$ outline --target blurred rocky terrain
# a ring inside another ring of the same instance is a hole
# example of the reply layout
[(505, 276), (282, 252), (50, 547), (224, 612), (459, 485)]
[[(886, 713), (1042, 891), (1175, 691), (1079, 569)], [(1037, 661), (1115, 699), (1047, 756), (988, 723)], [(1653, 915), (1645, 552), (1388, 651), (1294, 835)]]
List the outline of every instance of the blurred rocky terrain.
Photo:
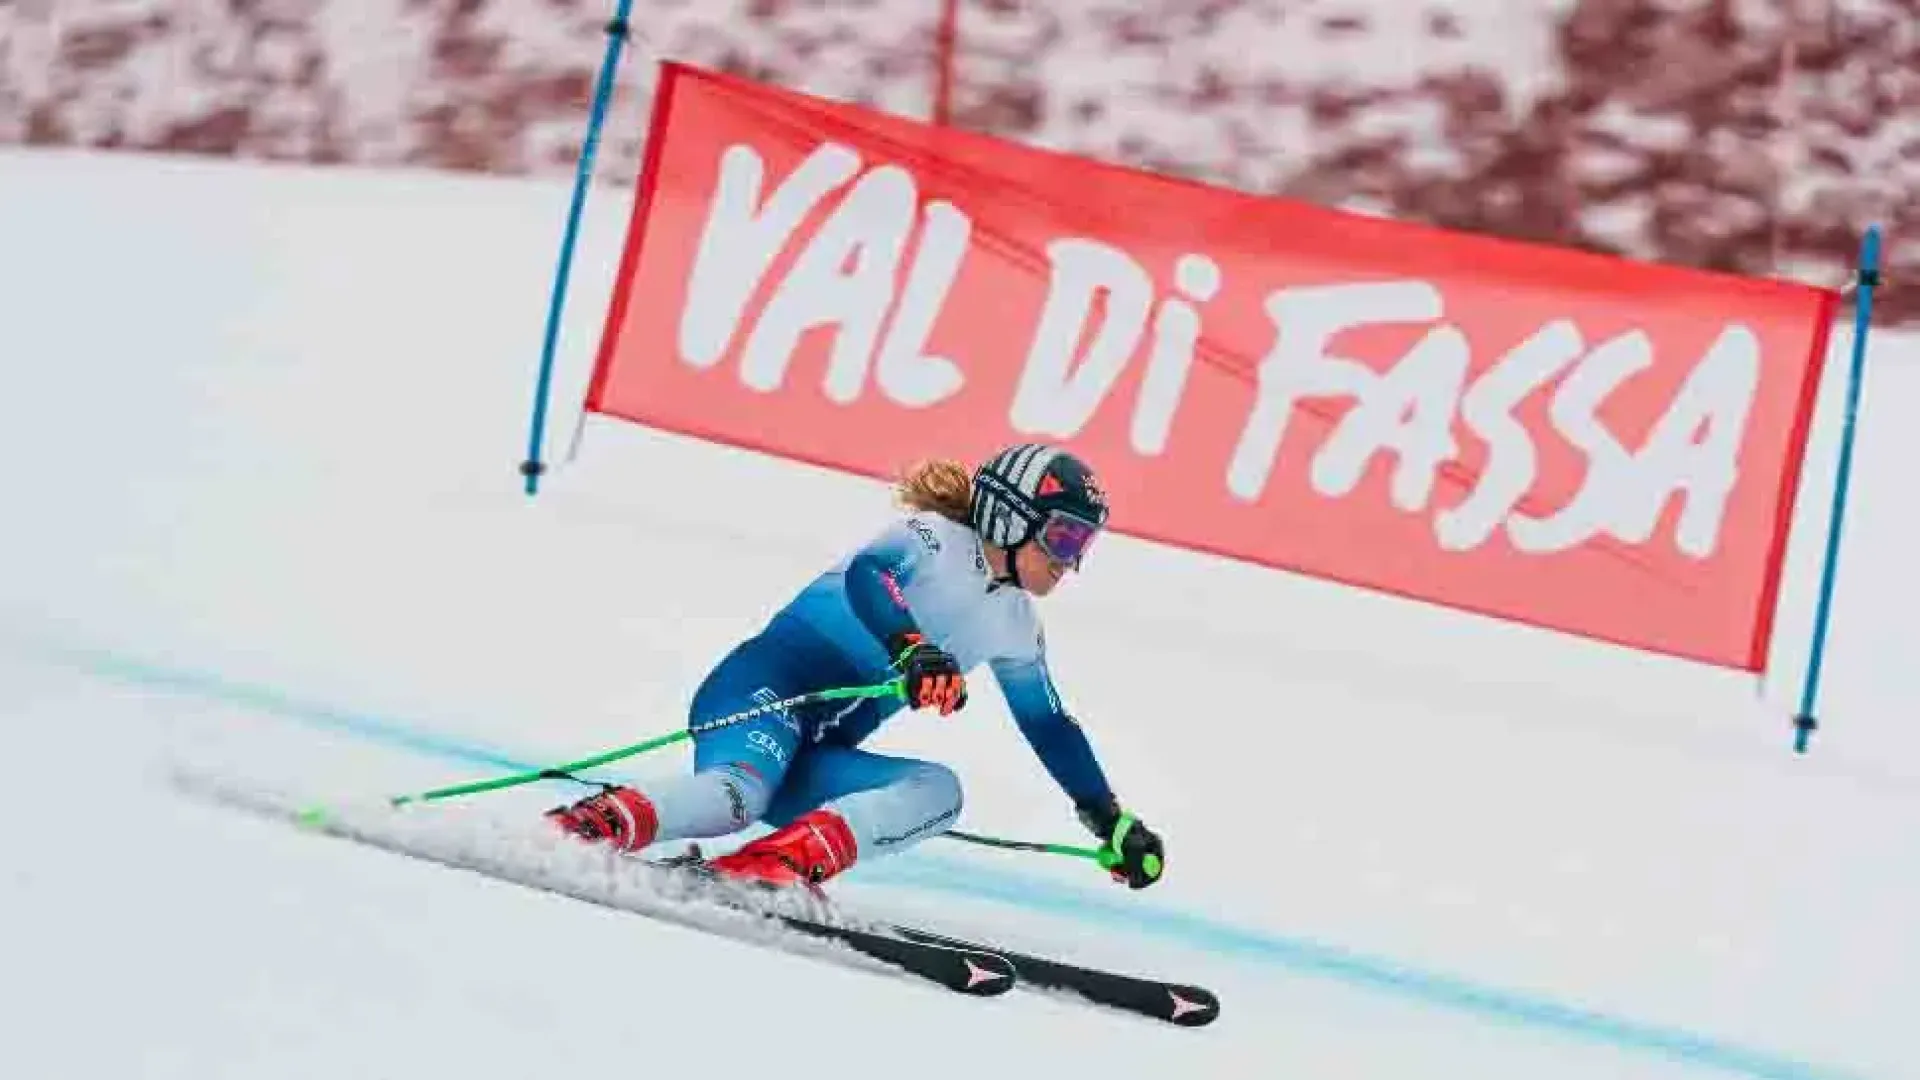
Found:
[[(1843, 285), (1867, 221), (1887, 226), (1891, 277), (1880, 298), (1881, 323), (1918, 325), (1920, 233), (1920, 0), (961, 0), (952, 122), (1009, 138), (1251, 190), (1450, 226), (1709, 268)], [(561, 175), (573, 170), (615, 0), (0, 0), (0, 142), (174, 151), (269, 160)], [(923, 118), (932, 106), (940, 0), (635, 0), (633, 30), (597, 165), (603, 180), (632, 182), (658, 58), (671, 57)]]

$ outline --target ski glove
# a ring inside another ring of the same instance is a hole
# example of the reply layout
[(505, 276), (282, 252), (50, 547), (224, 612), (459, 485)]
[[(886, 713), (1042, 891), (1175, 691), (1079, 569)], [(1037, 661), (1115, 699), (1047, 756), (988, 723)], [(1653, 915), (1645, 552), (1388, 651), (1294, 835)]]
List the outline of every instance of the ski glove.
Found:
[(964, 707), (967, 700), (964, 676), (953, 656), (937, 646), (929, 643), (917, 631), (894, 635), (888, 644), (888, 651), (895, 656), (894, 667), (902, 673), (904, 695), (912, 709), (937, 708), (944, 717)]
[(1098, 859), (1115, 881), (1124, 883), (1136, 891), (1159, 881), (1164, 869), (1164, 845), (1161, 837), (1134, 815), (1122, 809), (1116, 800), (1110, 798), (1104, 802), (1084, 803), (1077, 807), (1079, 819), (1102, 843)]

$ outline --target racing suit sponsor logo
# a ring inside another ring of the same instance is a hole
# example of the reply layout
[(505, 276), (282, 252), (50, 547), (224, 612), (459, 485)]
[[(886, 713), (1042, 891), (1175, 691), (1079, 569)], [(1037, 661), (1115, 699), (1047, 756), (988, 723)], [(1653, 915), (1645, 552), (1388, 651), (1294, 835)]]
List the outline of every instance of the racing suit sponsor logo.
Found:
[(756, 751), (770, 757), (784, 765), (787, 761), (786, 752), (777, 739), (765, 732), (756, 730), (748, 733), (747, 740), (750, 746)]

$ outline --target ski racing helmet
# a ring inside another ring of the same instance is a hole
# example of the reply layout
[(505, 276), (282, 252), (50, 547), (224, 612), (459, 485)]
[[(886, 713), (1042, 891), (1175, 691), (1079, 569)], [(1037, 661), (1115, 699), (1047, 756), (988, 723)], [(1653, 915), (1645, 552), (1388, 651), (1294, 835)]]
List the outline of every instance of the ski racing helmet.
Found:
[(1069, 452), (1042, 444), (1021, 444), (1007, 447), (981, 464), (974, 474), (970, 510), (972, 527), (983, 540), (1011, 551), (1030, 541), (1037, 542), (1051, 559), (1078, 569), (1089, 546), (1105, 528), (1109, 514), (1108, 499), (1090, 467)]

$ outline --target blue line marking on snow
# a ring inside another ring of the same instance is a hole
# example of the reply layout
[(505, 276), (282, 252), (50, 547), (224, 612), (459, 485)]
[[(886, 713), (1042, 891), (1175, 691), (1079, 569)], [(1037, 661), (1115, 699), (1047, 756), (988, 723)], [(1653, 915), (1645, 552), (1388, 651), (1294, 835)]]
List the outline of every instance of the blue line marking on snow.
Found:
[(1484, 1018), (1557, 1031), (1627, 1050), (1659, 1054), (1683, 1063), (1775, 1080), (1840, 1080), (1853, 1074), (1784, 1058), (1676, 1029), (1659, 1027), (1557, 1002), (1545, 997), (1512, 992), (1406, 966), (1389, 959), (1355, 953), (1330, 944), (1231, 926), (1194, 915), (1161, 909), (1150, 912), (1127, 910), (1110, 901), (1008, 873), (985, 874), (972, 864), (961, 866), (930, 858), (894, 860), (882, 881), (1000, 901), (1042, 913), (1070, 916), (1079, 921), (1158, 934), (1188, 946), (1235, 958), (1275, 962), (1291, 971), (1326, 975), (1373, 989), (1390, 990), (1421, 1001), (1472, 1013)]
[[(1530, 994), (1501, 990), (1306, 939), (1237, 927), (1189, 913), (1126, 906), (1036, 878), (915, 851), (868, 870), (868, 880), (1001, 902), (1041, 913), (1156, 934), (1178, 943), (1234, 959), (1275, 964), (1290, 971), (1322, 975), (1487, 1019), (1557, 1032), (1620, 1049), (1659, 1055), (1680, 1063), (1769, 1080), (1854, 1080), (1854, 1075), (1687, 1032), (1624, 1019)], [(454, 737), (212, 674), (170, 667), (101, 650), (47, 649), (68, 665), (104, 678), (232, 705), (438, 759), (515, 773), (537, 767), (514, 755)]]
[(176, 669), (95, 650), (52, 648), (45, 650), (74, 666), (100, 676), (149, 688), (163, 689), (294, 720), (309, 726), (348, 734), (373, 742), (435, 758), (515, 772), (529, 768), (507, 754), (489, 751), (462, 740), (436, 736), (418, 728), (312, 701), (304, 701), (269, 687), (236, 682), (215, 675)]

